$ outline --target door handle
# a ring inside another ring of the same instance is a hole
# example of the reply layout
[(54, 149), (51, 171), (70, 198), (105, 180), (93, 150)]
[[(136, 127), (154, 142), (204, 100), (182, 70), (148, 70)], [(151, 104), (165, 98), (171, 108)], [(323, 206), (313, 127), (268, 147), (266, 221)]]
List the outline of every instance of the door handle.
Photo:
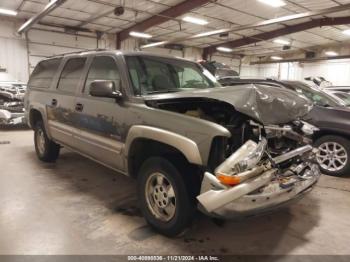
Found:
[(77, 103), (75, 107), (75, 110), (80, 112), (83, 111), (83, 104), (79, 103)]
[(53, 106), (57, 106), (58, 102), (57, 99), (52, 99), (51, 104)]

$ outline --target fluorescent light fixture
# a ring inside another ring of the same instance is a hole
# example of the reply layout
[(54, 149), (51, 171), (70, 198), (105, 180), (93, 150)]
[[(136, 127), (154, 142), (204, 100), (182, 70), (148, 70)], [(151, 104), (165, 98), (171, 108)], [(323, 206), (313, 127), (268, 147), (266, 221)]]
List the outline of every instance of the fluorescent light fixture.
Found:
[(197, 34), (192, 37), (193, 38), (198, 38), (207, 36), (219, 34), (223, 32), (224, 31), (226, 30), (224, 29), (218, 29), (220, 30), (215, 30), (202, 33)]
[(287, 4), (284, 1), (280, 0), (257, 0), (260, 2), (265, 4), (276, 8), (279, 7), (285, 6)]
[(271, 59), (274, 60), (281, 60), (284, 58), (277, 56), (271, 56)]
[(38, 23), (41, 19), (54, 10), (61, 5), (67, 1), (68, 0), (52, 0), (45, 6), (43, 10), (38, 13), (25, 22), (17, 31), (18, 34), (22, 34), (24, 32), (28, 31), (34, 24)]
[(166, 43), (166, 41), (160, 41), (162, 42), (157, 42), (148, 44), (141, 46), (141, 48), (145, 48), (154, 47), (162, 45)]
[(276, 39), (272, 41), (275, 43), (284, 45), (288, 45), (291, 43), (287, 40), (281, 39)]
[(328, 56), (338, 56), (338, 53), (333, 51), (328, 51), (324, 53)]
[(11, 10), (0, 8), (0, 14), (4, 15), (15, 16), (17, 15), (17, 12), (13, 10)]
[(201, 25), (205, 25), (209, 23), (205, 20), (189, 16), (186, 16), (182, 18), (183, 21), (191, 23)]
[(151, 38), (152, 36), (152, 35), (144, 33), (137, 32), (133, 31), (132, 31), (128, 34), (131, 36), (141, 38)]
[(345, 29), (342, 33), (346, 35), (350, 35), (350, 29), (346, 30)]
[(225, 47), (218, 47), (216, 48), (218, 51), (225, 52), (232, 52), (233, 50), (233, 49)]

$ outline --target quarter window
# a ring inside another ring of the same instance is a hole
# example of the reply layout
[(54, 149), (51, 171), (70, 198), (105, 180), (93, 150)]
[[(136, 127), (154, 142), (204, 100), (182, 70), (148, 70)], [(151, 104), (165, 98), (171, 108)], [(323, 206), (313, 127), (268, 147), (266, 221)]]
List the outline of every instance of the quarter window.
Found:
[(46, 60), (39, 63), (35, 68), (30, 78), (28, 85), (29, 87), (42, 88), (49, 88), (56, 72), (59, 66), (62, 59), (60, 58), (56, 58), (54, 59)]
[(78, 88), (79, 81), (83, 72), (84, 67), (86, 60), (86, 58), (72, 58), (67, 61), (67, 62), (63, 70), (59, 81), (58, 88), (59, 89), (63, 91), (71, 93), (75, 93), (77, 86)]

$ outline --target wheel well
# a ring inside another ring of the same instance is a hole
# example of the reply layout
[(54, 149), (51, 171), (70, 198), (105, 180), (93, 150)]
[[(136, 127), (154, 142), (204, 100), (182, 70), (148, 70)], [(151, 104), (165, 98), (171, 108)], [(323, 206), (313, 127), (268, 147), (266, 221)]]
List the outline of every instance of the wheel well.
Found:
[(183, 153), (182, 153), (177, 149), (169, 145), (153, 140), (140, 138), (133, 141), (130, 147), (128, 158), (128, 172), (131, 177), (137, 177), (138, 172), (143, 162), (148, 158), (157, 156), (166, 158), (172, 162), (182, 166), (189, 165), (193, 167), (198, 167), (190, 164), (187, 160)]
[(33, 129), (34, 127), (38, 121), (42, 120), (43, 119), (40, 111), (39, 111), (35, 109), (31, 109), (29, 116), (30, 125)]

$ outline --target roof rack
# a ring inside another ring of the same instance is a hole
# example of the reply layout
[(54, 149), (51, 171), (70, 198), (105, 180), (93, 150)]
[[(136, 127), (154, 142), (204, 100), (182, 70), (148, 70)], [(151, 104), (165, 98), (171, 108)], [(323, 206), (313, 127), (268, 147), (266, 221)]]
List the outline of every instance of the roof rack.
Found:
[(90, 49), (79, 51), (77, 51), (66, 53), (56, 55), (48, 56), (47, 58), (59, 57), (67, 55), (78, 54), (87, 52), (98, 51), (108, 51), (109, 49), (98, 48), (96, 49)]

